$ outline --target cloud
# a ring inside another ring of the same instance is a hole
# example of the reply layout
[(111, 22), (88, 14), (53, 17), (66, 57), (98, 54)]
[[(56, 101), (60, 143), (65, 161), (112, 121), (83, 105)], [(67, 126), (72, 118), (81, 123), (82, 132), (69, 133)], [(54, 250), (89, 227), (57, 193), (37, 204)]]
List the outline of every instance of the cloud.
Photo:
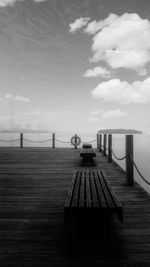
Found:
[(21, 115), (26, 116), (38, 116), (49, 117), (53, 116), (51, 117), (56, 116), (63, 116), (67, 114), (66, 112), (52, 111), (37, 110), (30, 112), (26, 112)]
[(96, 77), (100, 76), (105, 78), (109, 78), (111, 75), (110, 71), (109, 71), (102, 67), (98, 66), (98, 67), (93, 68), (95, 69), (90, 69), (85, 72), (83, 76), (84, 77)]
[(119, 118), (117, 117), (127, 117), (128, 115), (128, 113), (121, 111), (118, 107), (117, 109), (105, 111), (103, 110), (95, 110), (90, 113), (90, 116), (88, 120), (89, 121), (93, 122), (100, 121), (103, 119), (115, 118), (115, 117)]
[[(0, 7), (4, 7), (10, 5), (11, 6), (16, 2), (22, 2), (26, 0), (0, 0)], [(36, 3), (47, 1), (45, 0), (33, 0), (34, 2), (38, 2)]]
[(112, 23), (118, 16), (115, 14), (111, 14), (105, 19), (97, 22), (96, 20), (95, 22), (95, 20), (89, 23), (88, 22), (87, 28), (83, 31), (86, 33), (90, 34), (94, 34), (100, 30), (101, 30), (105, 27), (106, 27)]
[[(89, 17), (85, 24), (80, 23), (79, 29), (85, 26), (84, 33), (93, 35), (92, 44), (91, 48), (93, 53), (92, 62), (98, 62), (103, 61), (109, 65), (112, 69), (124, 68), (134, 70), (140, 75), (144, 75), (147, 74), (145, 67), (150, 60), (150, 21), (146, 19), (142, 19), (138, 14), (134, 13), (124, 13), (123, 15), (119, 16), (115, 14), (110, 14), (106, 19), (98, 21), (92, 21), (88, 23)], [(75, 26), (74, 31), (75, 33), (76, 28)]]
[(131, 84), (125, 81), (121, 81), (120, 79), (112, 79), (108, 81), (100, 83), (96, 88), (91, 91), (92, 96), (98, 99), (105, 100), (103, 101), (110, 102), (114, 102), (124, 104), (136, 103), (140, 103), (141, 104), (150, 102), (150, 77), (142, 81), (136, 81)]
[(92, 116), (90, 116), (88, 120), (88, 121), (95, 122), (100, 120), (96, 117)]
[(128, 113), (124, 112), (119, 109), (114, 109), (116, 110), (112, 110), (108, 111), (102, 115), (103, 118), (107, 118), (122, 117), (127, 117), (128, 115)]
[(30, 102), (30, 99), (27, 98), (23, 96), (19, 96), (19, 95), (14, 96), (10, 94), (6, 94), (4, 97), (5, 100), (11, 100), (19, 102)]
[(91, 19), (89, 17), (85, 17), (85, 18), (80, 17), (79, 19), (75, 20), (75, 22), (70, 24), (69, 23), (70, 29), (69, 31), (73, 33), (74, 33), (78, 30), (84, 26), (85, 26), (89, 23), (87, 22)]

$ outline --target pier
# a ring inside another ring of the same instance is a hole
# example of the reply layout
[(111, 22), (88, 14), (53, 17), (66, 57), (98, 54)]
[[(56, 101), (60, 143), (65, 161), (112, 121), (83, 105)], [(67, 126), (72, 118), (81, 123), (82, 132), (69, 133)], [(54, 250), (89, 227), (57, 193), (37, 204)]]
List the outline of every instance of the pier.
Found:
[[(150, 195), (135, 182), (134, 185), (128, 185), (126, 181), (126, 174), (112, 159), (110, 153), (107, 157), (104, 153), (106, 151), (100, 147), (98, 141), (98, 147), (96, 150), (96, 157), (92, 166), (87, 166), (86, 168), (93, 169), (104, 170), (107, 178), (116, 194), (122, 204), (124, 213), (124, 222), (120, 223), (115, 217), (112, 217), (110, 238), (101, 238), (101, 232), (96, 223), (96, 227), (90, 228), (87, 232), (76, 234), (75, 229), (71, 229), (72, 225), (64, 224), (64, 202), (71, 183), (73, 172), (78, 169), (83, 168), (81, 158), (79, 157), (80, 149), (68, 148), (54, 148), (4, 147), (0, 147), (0, 233), (1, 239), (0, 252), (0, 258), (1, 266), (85, 266), (150, 266)], [(56, 145), (53, 141), (53, 147)]]

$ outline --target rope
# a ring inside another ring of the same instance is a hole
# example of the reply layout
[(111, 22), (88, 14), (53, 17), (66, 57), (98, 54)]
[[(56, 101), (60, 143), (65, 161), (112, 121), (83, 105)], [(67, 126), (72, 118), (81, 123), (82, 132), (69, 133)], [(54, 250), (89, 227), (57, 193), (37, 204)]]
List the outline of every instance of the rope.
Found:
[(82, 144), (87, 143), (87, 144), (90, 143), (96, 142), (96, 139), (88, 142), (81, 142)]
[(23, 140), (28, 141), (26, 142), (39, 143), (43, 143), (51, 141), (52, 139), (45, 140), (39, 141), (35, 141), (23, 138)]
[(122, 160), (126, 159), (126, 156), (124, 156), (120, 158), (119, 157), (115, 155), (114, 151), (111, 149), (113, 155), (116, 159), (121, 161)]
[(70, 143), (70, 141), (63, 141), (55, 138), (55, 140), (61, 143)]
[[(127, 157), (125, 156), (124, 156), (120, 158), (119, 157), (115, 155), (114, 150), (113, 152), (112, 148), (110, 148), (113, 155), (117, 160), (121, 160), (120, 161), (125, 159)], [(106, 147), (106, 150), (109, 151), (109, 148)], [(103, 147), (103, 150), (104, 148), (103, 144), (101, 147)]]
[(0, 142), (15, 142), (20, 140), (20, 138), (12, 140), (0, 140)]
[(143, 180), (146, 184), (150, 185), (150, 182), (146, 179), (144, 177), (139, 170), (134, 160), (133, 161), (133, 157), (130, 155), (132, 161), (135, 168), (139, 175)]

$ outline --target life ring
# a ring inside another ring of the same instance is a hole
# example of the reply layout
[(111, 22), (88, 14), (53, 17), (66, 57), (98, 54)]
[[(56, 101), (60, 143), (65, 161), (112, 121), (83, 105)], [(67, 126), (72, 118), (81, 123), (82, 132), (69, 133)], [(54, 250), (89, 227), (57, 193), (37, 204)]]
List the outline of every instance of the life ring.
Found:
[(75, 135), (71, 138), (71, 140), (70, 141), (72, 145), (77, 146), (79, 146), (81, 142), (81, 138), (79, 136)]

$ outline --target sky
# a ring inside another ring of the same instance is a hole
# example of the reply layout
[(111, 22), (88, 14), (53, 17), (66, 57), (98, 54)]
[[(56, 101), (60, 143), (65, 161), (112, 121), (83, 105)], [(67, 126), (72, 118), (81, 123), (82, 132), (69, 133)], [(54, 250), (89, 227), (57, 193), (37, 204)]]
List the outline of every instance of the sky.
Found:
[(23, 127), (42, 128), (47, 128), (51, 131), (82, 131), (93, 132), (107, 128), (118, 128), (135, 129), (150, 133), (150, 14), (150, 0), (38, 0), (0, 0), (0, 127), (11, 127), (18, 124)]

